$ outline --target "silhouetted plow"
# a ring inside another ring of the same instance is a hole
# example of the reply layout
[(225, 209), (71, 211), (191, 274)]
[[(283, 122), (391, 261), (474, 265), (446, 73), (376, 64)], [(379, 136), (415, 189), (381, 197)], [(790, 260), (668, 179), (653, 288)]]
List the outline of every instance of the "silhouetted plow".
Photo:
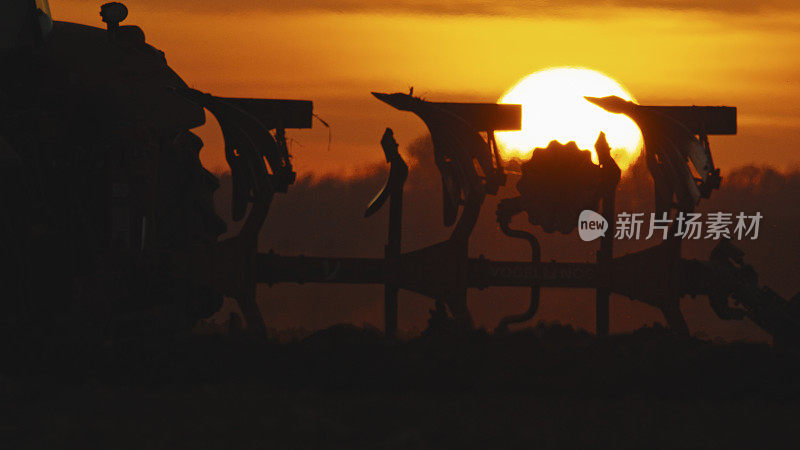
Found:
[[(467, 289), (509, 285), (531, 289), (528, 310), (501, 320), (497, 332), (535, 317), (543, 286), (595, 289), (598, 335), (609, 333), (609, 296), (612, 292), (659, 307), (673, 330), (688, 332), (677, 303), (683, 295), (708, 295), (714, 311), (724, 320), (748, 317), (782, 342), (798, 343), (800, 297), (788, 301), (760, 285), (754, 270), (730, 242), (721, 241), (707, 261), (681, 259), (681, 239), (672, 236), (661, 244), (632, 254), (614, 258), (615, 192), (621, 175), (602, 132), (595, 145), (599, 165), (573, 142), (535, 150), (529, 162), (523, 163), (518, 196), (501, 200), (496, 213), (500, 230), (508, 237), (524, 240), (531, 250), (531, 261), (500, 261), (469, 257), (468, 244), (487, 194), (496, 195), (507, 179), (493, 132), (521, 129), (522, 106), (479, 103), (430, 102), (405, 94), (372, 93), (389, 106), (416, 114), (430, 130), (435, 162), (442, 179), (443, 225), (453, 228), (448, 240), (406, 253), (401, 253), (402, 195), (408, 171), (389, 128), (380, 142), (390, 167), (389, 180), (364, 212), (367, 218), (389, 203), (389, 229), (384, 258), (324, 258), (258, 254), (257, 240), (275, 193), (286, 192), (295, 179), (284, 130), (311, 127), (314, 109), (311, 101), (218, 97), (192, 89), (165, 63), (164, 53), (147, 44), (139, 26), (121, 26), (128, 9), (118, 2), (100, 8), (107, 30), (51, 20), (46, 10), (14, 7), (8, 11), (18, 31), (10, 34), (3, 114), (6, 122), (0, 142), (10, 194), (2, 206), (7, 209), (5, 252), (11, 268), (4, 276), (15, 311), (4, 323), (60, 323), (64, 317), (105, 328), (108, 323), (155, 321), (186, 326), (218, 310), (223, 294), (236, 298), (251, 331), (265, 333), (264, 321), (255, 300), (256, 283), (340, 283), (385, 285), (385, 334), (396, 335), (399, 288), (435, 298), (434, 318), (460, 332), (474, 327), (466, 301)], [(644, 137), (646, 163), (655, 183), (655, 207), (657, 212), (688, 212), (720, 186), (721, 178), (712, 158), (708, 136), (737, 133), (735, 107), (642, 106), (616, 97), (585, 98), (612, 113), (625, 114), (637, 123)], [(598, 211), (608, 226), (593, 262), (542, 262), (540, 245), (534, 233), (510, 228), (512, 217), (525, 211), (530, 222), (548, 233), (571, 233), (582, 210)], [(204, 124), (206, 108), (220, 123), (233, 185), (232, 218), (243, 222), (239, 235), (217, 242), (224, 227), (213, 208), (212, 193), (219, 186), (215, 177), (203, 169), (198, 157), (203, 142), (189, 130)], [(76, 286), (62, 310), (60, 294), (71, 283)], [(55, 277), (52, 289), (37, 281), (43, 273)], [(44, 180), (41, 189), (28, 186), (28, 180)]]
[[(448, 318), (456, 332), (474, 328), (466, 299), (468, 288), (526, 287), (531, 290), (528, 310), (502, 319), (495, 331), (505, 332), (511, 324), (532, 320), (537, 311), (542, 287), (586, 288), (596, 290), (596, 333), (603, 336), (609, 333), (609, 294), (616, 293), (660, 308), (670, 328), (679, 333), (689, 333), (678, 300), (685, 295), (707, 295), (720, 319), (740, 319), (747, 316), (782, 342), (800, 342), (796, 301), (786, 301), (767, 288), (758, 286), (754, 270), (742, 262), (742, 253), (726, 240), (718, 245), (709, 261), (681, 259), (681, 239), (671, 234), (662, 244), (634, 253), (614, 258), (615, 214), (615, 192), (621, 175), (602, 132), (595, 144), (599, 164), (592, 163), (589, 152), (571, 143), (564, 145), (554, 142), (544, 149), (535, 149), (530, 161), (523, 164), (518, 196), (501, 200), (496, 213), (500, 230), (508, 237), (525, 240), (531, 248), (531, 261), (500, 261), (468, 257), (469, 238), (475, 226), (486, 195), (495, 195), (507, 179), (493, 132), (521, 128), (521, 106), (469, 103), (439, 103), (425, 101), (407, 94), (373, 94), (376, 98), (398, 109), (412, 112), (422, 119), (430, 131), (436, 164), (442, 178), (444, 226), (453, 226), (448, 240), (406, 253), (401, 252), (402, 195), (409, 168), (400, 155), (391, 129), (387, 129), (380, 141), (390, 169), (388, 181), (364, 212), (367, 218), (389, 202), (389, 229), (384, 258), (354, 258), (287, 256), (271, 253), (256, 254), (253, 266), (242, 269), (253, 274), (239, 279), (267, 284), (286, 283), (383, 284), (385, 288), (385, 334), (390, 337), (397, 335), (398, 291), (403, 288), (435, 299), (434, 318)], [(611, 111), (629, 115), (642, 129), (647, 147), (645, 155), (656, 185), (656, 207), (661, 211), (687, 212), (720, 185), (719, 170), (713, 165), (707, 135), (736, 133), (736, 109), (724, 107), (675, 107), (641, 106), (615, 98), (587, 99)], [(546, 232), (571, 233), (577, 225), (577, 215), (584, 209), (598, 210), (608, 225), (593, 262), (542, 262), (540, 244), (533, 233), (510, 228), (511, 217), (526, 211), (530, 222)], [(246, 294), (239, 304), (252, 306), (245, 313), (249, 322), (260, 319), (253, 309), (253, 289), (239, 289)], [(730, 297), (743, 308), (729, 306)], [(263, 324), (251, 324), (254, 330), (263, 330)]]

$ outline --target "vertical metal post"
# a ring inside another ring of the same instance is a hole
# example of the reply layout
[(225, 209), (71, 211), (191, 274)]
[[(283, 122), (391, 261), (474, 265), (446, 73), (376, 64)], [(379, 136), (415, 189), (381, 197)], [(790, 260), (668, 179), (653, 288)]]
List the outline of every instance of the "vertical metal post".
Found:
[[(390, 266), (396, 267), (401, 253), (402, 206), (403, 200), (403, 183), (397, 183), (391, 187), (391, 193), (389, 201), (389, 219), (388, 242), (385, 249), (385, 255), (387, 262), (390, 262)], [(392, 283), (385, 284), (385, 332), (387, 338), (396, 338), (398, 318), (398, 287)]]
[(596, 334), (599, 336), (606, 336), (609, 334), (610, 322), (610, 293), (607, 286), (610, 274), (610, 265), (613, 258), (614, 218), (614, 197), (613, 192), (609, 195), (605, 195), (603, 199), (603, 216), (609, 224), (608, 230), (605, 236), (601, 239), (600, 249), (597, 253), (597, 263), (600, 270), (602, 286), (597, 288), (596, 293)]
[(385, 247), (385, 258), (388, 278), (385, 285), (384, 300), (384, 312), (385, 332), (386, 338), (395, 338), (397, 334), (398, 322), (398, 289), (396, 278), (401, 252), (402, 209), (404, 184), (408, 174), (408, 168), (398, 151), (398, 146), (391, 129), (387, 128), (381, 140), (381, 144), (387, 160), (390, 164), (390, 172), (386, 187), (370, 205), (365, 216), (370, 216), (381, 206), (387, 193), (389, 198), (389, 214), (388, 241)]
[(600, 277), (600, 284), (596, 291), (596, 335), (601, 336), (608, 336), (610, 328), (610, 294), (609, 287), (611, 275), (611, 266), (613, 259), (613, 244), (615, 232), (615, 193), (621, 175), (621, 171), (616, 163), (610, 155), (610, 147), (606, 141), (605, 134), (601, 132), (595, 144), (595, 148), (602, 171), (602, 180), (601, 187), (603, 191), (602, 206), (602, 214), (609, 225), (605, 235), (601, 238), (600, 249), (597, 253), (597, 261)]

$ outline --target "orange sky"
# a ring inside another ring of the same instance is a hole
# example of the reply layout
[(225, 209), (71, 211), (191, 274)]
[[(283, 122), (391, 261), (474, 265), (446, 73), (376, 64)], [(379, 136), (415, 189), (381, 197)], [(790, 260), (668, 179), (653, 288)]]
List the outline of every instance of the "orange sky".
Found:
[[(643, 104), (725, 104), (739, 107), (739, 136), (711, 138), (716, 164), (723, 169), (749, 163), (766, 163), (782, 168), (796, 168), (800, 160), (800, 58), (800, 8), (787, 1), (754, 2), (711, 0), (700, 1), (662, 0), (650, 3), (635, 0), (609, 1), (602, 9), (587, 1), (569, 0), (550, 7), (550, 2), (426, 2), (417, 0), (381, 1), (352, 0), (342, 1), (259, 2), (254, 0), (231, 0), (227, 2), (128, 0), (130, 14), (126, 23), (143, 27), (149, 43), (165, 51), (168, 62), (192, 87), (219, 95), (309, 99), (315, 102), (315, 112), (332, 125), (333, 143), (329, 151), (327, 130), (315, 122), (315, 129), (291, 132), (295, 165), (300, 173), (353, 173), (384, 160), (378, 142), (385, 127), (391, 126), (402, 146), (425, 133), (424, 124), (409, 113), (398, 112), (370, 97), (369, 91), (406, 91), (413, 84), (417, 93), (434, 100), (494, 101), (519, 78), (542, 68), (567, 65), (588, 67), (606, 73), (619, 81)], [(50, 0), (54, 19), (100, 26), (99, 2), (79, 0)], [(202, 154), (205, 164), (215, 172), (226, 168), (214, 119), (199, 132), (207, 144)]]

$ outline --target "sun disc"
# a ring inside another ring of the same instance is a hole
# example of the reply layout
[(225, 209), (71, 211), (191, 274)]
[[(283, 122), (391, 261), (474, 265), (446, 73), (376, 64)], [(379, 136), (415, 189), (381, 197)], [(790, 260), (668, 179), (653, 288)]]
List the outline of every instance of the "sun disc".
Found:
[(584, 96), (603, 97), (613, 95), (635, 102), (633, 96), (620, 84), (608, 76), (596, 71), (583, 68), (562, 67), (543, 70), (524, 77), (499, 99), (499, 103), (522, 104), (522, 129), (518, 131), (497, 132), (496, 136), (504, 158), (520, 158), (527, 159), (536, 147), (546, 147), (549, 142), (556, 140), (563, 144), (574, 140), (581, 149), (591, 150), (593, 161), (598, 162), (594, 150), (594, 144), (600, 132), (605, 132), (608, 142), (612, 148), (612, 156), (623, 171), (635, 160), (642, 147), (642, 137), (637, 125), (627, 116), (610, 113), (585, 100)]

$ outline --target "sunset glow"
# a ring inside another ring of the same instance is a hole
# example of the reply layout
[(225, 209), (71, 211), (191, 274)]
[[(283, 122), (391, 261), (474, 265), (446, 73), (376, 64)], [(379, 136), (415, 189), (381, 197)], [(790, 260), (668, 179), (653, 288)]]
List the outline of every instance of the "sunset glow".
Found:
[[(386, 107), (368, 92), (406, 92), (411, 85), (420, 96), (435, 101), (495, 102), (519, 80), (542, 68), (578, 65), (611, 75), (642, 103), (665, 105), (736, 105), (739, 109), (739, 131), (736, 137), (715, 137), (717, 165), (731, 167), (767, 160), (779, 168), (795, 167), (798, 153), (777, 151), (800, 143), (800, 121), (796, 110), (800, 100), (800, 85), (794, 81), (800, 65), (791, 55), (800, 53), (800, 12), (786, 2), (780, 11), (757, 3), (739, 2), (729, 8), (725, 2), (709, 3), (709, 8), (679, 7), (635, 8), (617, 4), (588, 5), (582, 2), (566, 2), (557, 8), (512, 1), (484, 16), (464, 5), (495, 8), (496, 2), (439, 2), (436, 9), (420, 8), (420, 1), (372, 2), (357, 0), (343, 8), (327, 2), (232, 2), (131, 0), (125, 2), (131, 13), (124, 24), (142, 26), (149, 43), (164, 51), (168, 62), (192, 88), (228, 96), (313, 99), (314, 111), (331, 125), (333, 140), (328, 146), (328, 129), (320, 126), (290, 133), (295, 167), (303, 173), (352, 175), (372, 165), (385, 163), (378, 142), (385, 127), (391, 126), (403, 150), (427, 132), (417, 117)], [(55, 20), (67, 20), (102, 27), (97, 3), (80, 0), (50, 0)], [(218, 173), (227, 171), (219, 129), (210, 117), (210, 125), (198, 130), (206, 145), (200, 156), (205, 166)]]
[(534, 148), (547, 146), (550, 141), (555, 140), (564, 143), (575, 141), (581, 149), (593, 150), (593, 161), (598, 162), (592, 146), (601, 131), (606, 133), (607, 139), (613, 150), (612, 155), (623, 170), (635, 159), (642, 147), (641, 133), (635, 123), (626, 116), (607, 112), (585, 100), (584, 95), (601, 97), (613, 95), (629, 100), (635, 101), (632, 95), (620, 84), (611, 78), (599, 72), (587, 69), (566, 67), (546, 69), (532, 74), (522, 79), (500, 98), (499, 103), (523, 104), (522, 130), (511, 132), (497, 132), (497, 138), (505, 157), (528, 158)]

